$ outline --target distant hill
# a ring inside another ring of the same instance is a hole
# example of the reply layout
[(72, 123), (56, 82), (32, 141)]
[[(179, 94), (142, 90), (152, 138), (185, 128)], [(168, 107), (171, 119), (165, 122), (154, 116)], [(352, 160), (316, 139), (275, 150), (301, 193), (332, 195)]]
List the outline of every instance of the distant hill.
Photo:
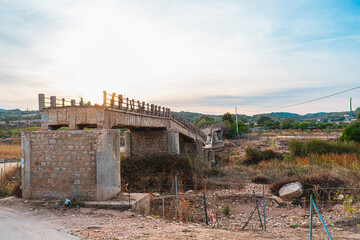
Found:
[[(342, 112), (331, 112), (325, 113), (327, 112), (310, 113), (303, 115), (298, 114), (294, 113), (284, 112), (275, 112), (263, 114), (257, 114), (252, 116), (248, 116), (244, 114), (238, 114), (238, 118), (244, 122), (255, 122), (262, 116), (267, 116), (277, 121), (280, 121), (288, 117), (293, 118), (298, 122), (308, 121), (333, 122), (343, 121), (347, 120), (349, 115), (349, 111)], [(194, 122), (194, 119), (198, 116), (202, 115), (201, 113), (185, 112), (174, 112), (175, 115), (183, 118), (190, 122)], [(210, 116), (218, 121), (222, 119), (222, 115), (214, 115), (204, 114)], [(356, 114), (360, 112), (360, 108), (353, 111), (353, 118), (355, 118)]]

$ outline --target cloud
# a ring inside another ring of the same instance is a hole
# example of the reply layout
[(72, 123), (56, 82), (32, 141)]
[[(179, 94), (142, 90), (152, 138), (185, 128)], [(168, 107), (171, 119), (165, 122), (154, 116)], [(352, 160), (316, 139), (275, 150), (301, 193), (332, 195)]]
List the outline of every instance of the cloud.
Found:
[[(332, 2), (298, 1), (290, 4), (285, 1), (208, 1), (204, 2), (182, 1), (159, 1), (155, 2), (141, 1), (23, 1), (19, 2), (7, 1), (0, 4), (0, 88), (15, 95), (22, 82), (27, 90), (21, 90), (31, 107), (36, 108), (38, 92), (65, 97), (81, 96), (92, 102), (101, 102), (101, 90), (126, 94), (131, 98), (168, 104), (179, 110), (197, 110), (222, 113), (224, 109), (232, 109), (234, 105), (241, 106), (246, 110), (276, 107), (285, 102), (300, 102), (306, 97), (312, 99), (325, 92), (357, 85), (360, 74), (359, 64), (360, 40), (359, 4), (349, 2), (338, 4)], [(304, 106), (296, 111), (307, 111), (313, 107), (330, 111), (341, 108), (334, 105), (321, 104)], [(9, 107), (15, 104), (7, 101), (9, 94), (0, 96), (0, 106)]]

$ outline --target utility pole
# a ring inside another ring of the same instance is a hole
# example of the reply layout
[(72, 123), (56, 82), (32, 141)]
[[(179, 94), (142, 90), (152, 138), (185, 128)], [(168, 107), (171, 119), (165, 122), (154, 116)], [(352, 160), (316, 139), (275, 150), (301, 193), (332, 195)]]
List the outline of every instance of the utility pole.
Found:
[(239, 134), (238, 125), (238, 120), (237, 111), (237, 107), (235, 107), (236, 117), (236, 126), (237, 138)]
[(28, 113), (28, 107), (27, 109), (27, 133), (28, 131), (29, 120)]
[(353, 117), (352, 112), (352, 99), (350, 96), (350, 120), (351, 122)]

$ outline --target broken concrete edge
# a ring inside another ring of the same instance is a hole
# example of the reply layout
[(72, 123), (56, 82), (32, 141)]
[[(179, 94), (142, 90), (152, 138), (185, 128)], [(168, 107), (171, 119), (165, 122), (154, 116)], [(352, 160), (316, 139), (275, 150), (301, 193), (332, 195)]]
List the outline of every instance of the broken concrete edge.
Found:
[(146, 193), (131, 193), (130, 196), (130, 206), (128, 201), (127, 200), (115, 201), (117, 200), (103, 201), (85, 201), (84, 203), (84, 207), (93, 208), (111, 209), (122, 210), (127, 210), (131, 209), (132, 211), (144, 214), (149, 214), (150, 210), (150, 205), (151, 201), (150, 198), (150, 194)]

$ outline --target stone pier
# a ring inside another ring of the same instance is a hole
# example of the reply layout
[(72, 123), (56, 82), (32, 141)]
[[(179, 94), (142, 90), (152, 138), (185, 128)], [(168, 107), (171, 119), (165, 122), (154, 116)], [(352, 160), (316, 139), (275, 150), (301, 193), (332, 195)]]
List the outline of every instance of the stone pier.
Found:
[(28, 133), (22, 133), (22, 148), (23, 168), (22, 175), (23, 197), (27, 199), (35, 198), (33, 199), (49, 198), (62, 199), (76, 197), (76, 187), (79, 200), (106, 200), (117, 194), (121, 190), (120, 171), (120, 131), (116, 129), (110, 130), (103, 130), (83, 130), (61, 131), (40, 131)]

